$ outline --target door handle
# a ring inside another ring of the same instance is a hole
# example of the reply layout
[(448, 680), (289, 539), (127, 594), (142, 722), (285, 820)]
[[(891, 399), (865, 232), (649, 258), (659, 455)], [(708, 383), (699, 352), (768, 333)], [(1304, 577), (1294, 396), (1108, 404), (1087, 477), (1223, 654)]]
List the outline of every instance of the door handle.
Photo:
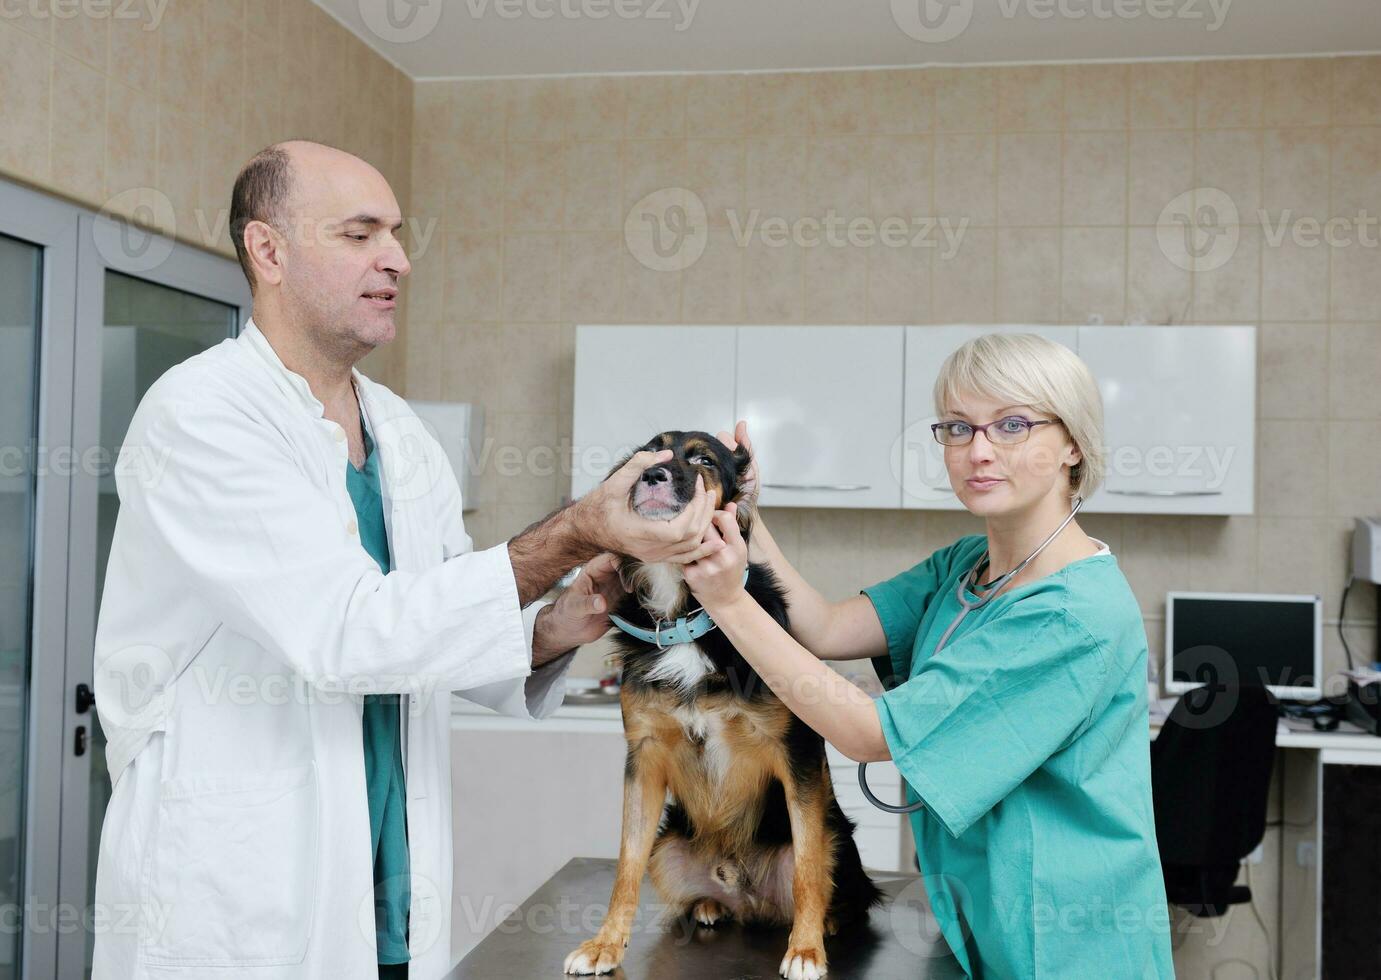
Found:
[(75, 709), (78, 714), (84, 714), (96, 704), (96, 698), (93, 691), (90, 686), (85, 683), (80, 683), (76, 686), (75, 693)]
[(810, 491), (865, 491), (871, 489), (871, 485), (841, 484), (802, 484), (780, 483), (765, 483), (764, 488), (775, 489)]
[(78, 725), (75, 731), (74, 746), (74, 755), (79, 757), (85, 755), (87, 747), (87, 728), (83, 725)]
[(1150, 496), (1173, 497), (1222, 495), (1222, 491), (1208, 490), (1129, 490), (1109, 489), (1105, 492), (1112, 494), (1135, 496)]

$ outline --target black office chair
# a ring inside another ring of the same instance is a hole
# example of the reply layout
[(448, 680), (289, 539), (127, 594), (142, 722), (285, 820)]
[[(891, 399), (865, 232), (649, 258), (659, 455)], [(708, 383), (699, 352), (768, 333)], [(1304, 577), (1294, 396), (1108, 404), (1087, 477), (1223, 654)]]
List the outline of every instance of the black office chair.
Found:
[(1242, 860), (1263, 840), (1267, 802), (1275, 751), (1278, 706), (1264, 687), (1210, 684), (1185, 694), (1172, 710), (1157, 738), (1151, 743), (1151, 771), (1156, 829), (1168, 901), (1202, 917), (1222, 916), (1229, 905), (1251, 901), (1250, 888), (1234, 885)]

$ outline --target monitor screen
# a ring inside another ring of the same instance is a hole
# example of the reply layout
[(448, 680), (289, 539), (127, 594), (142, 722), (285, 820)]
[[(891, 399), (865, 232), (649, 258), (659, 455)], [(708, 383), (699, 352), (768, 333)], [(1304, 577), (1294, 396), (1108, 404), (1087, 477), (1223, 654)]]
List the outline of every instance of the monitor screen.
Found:
[(1168, 668), (1166, 690), (1178, 694), (1205, 682), (1266, 686), (1280, 697), (1320, 698), (1321, 694), (1321, 600), (1313, 595), (1257, 595), (1170, 593), (1167, 597), (1166, 631)]

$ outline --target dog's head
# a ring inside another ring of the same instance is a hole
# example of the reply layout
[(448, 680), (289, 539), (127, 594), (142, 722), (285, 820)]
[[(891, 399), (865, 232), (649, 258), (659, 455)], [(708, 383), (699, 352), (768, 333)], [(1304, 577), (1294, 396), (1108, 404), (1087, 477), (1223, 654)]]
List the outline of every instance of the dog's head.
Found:
[[(652, 520), (671, 520), (684, 511), (694, 498), (697, 475), (701, 477), (715, 509), (722, 509), (731, 501), (737, 503), (737, 521), (744, 539), (748, 539), (752, 521), (751, 501), (745, 495), (743, 487), (751, 459), (744, 446), (731, 451), (717, 437), (701, 431), (667, 431), (656, 435), (638, 450), (654, 452), (670, 449), (673, 455), (669, 460), (646, 470), (630, 490), (629, 504), (635, 513)], [(626, 586), (643, 606), (658, 616), (672, 618), (690, 606), (690, 594), (684, 583), (680, 566), (672, 564), (648, 566), (626, 556), (620, 563), (620, 573)], [(625, 456), (611, 472), (618, 471), (627, 460)]]
[[(657, 434), (637, 451), (655, 452), (670, 449), (674, 455), (668, 460), (646, 470), (634, 485), (630, 494), (630, 506), (639, 515), (652, 520), (672, 520), (693, 500), (697, 475), (701, 477), (716, 509), (722, 509), (731, 501), (738, 502), (741, 526), (746, 532), (748, 503), (744, 496), (742, 485), (750, 463), (750, 456), (743, 446), (731, 451), (717, 437), (701, 431), (668, 431)], [(617, 471), (626, 458), (613, 468)]]

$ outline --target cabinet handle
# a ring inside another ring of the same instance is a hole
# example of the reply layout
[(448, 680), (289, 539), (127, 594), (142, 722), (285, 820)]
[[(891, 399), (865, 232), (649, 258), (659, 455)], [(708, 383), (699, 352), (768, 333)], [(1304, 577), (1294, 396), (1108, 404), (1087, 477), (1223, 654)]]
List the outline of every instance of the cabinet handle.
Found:
[(763, 487), (772, 489), (814, 491), (864, 491), (872, 489), (870, 485), (842, 484), (799, 484), (765, 483)]
[(1200, 490), (1129, 490), (1107, 489), (1108, 494), (1136, 496), (1150, 496), (1173, 497), (1222, 495), (1222, 491)]

